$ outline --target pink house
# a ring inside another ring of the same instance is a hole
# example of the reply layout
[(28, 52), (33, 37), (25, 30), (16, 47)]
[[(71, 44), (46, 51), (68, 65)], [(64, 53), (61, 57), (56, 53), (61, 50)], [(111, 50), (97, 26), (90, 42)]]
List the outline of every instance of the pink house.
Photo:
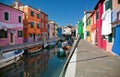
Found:
[(97, 4), (94, 9), (96, 10), (96, 21), (97, 33), (96, 31), (97, 35), (97, 45), (99, 48), (106, 49), (106, 38), (105, 40), (104, 36), (101, 35), (102, 23), (102, 19), (101, 19), (103, 12), (103, 4), (104, 0), (99, 0)]
[(57, 32), (56, 34), (57, 26), (56, 22), (55, 22), (51, 20), (49, 20), (48, 23), (48, 33), (49, 31), (48, 36), (49, 39), (55, 39), (53, 38), (57, 37)]
[(9, 6), (2, 3), (0, 3), (0, 46), (5, 46), (10, 45), (23, 43), (23, 25), (22, 16), (23, 12), (13, 8)]

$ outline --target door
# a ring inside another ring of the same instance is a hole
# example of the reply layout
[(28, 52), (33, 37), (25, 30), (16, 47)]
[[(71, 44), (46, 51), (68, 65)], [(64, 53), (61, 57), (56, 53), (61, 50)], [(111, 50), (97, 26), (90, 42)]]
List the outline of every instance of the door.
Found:
[(14, 33), (10, 33), (10, 44), (13, 44), (14, 43), (13, 34)]

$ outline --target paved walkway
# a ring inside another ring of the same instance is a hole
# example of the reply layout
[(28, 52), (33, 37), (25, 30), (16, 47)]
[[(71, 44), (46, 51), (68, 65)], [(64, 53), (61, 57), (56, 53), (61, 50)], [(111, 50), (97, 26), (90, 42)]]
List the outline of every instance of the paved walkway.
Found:
[(75, 77), (120, 77), (120, 57), (114, 56), (109, 53), (107, 53), (104, 51), (100, 49), (98, 49), (98, 48), (83, 40), (80, 40), (79, 45), (78, 43), (77, 57), (76, 72)]
[[(106, 52), (105, 51), (100, 49), (95, 46), (84, 40), (80, 40), (78, 44), (77, 51), (73, 53), (76, 53), (76, 59), (73, 61), (72, 59), (69, 64), (71, 65), (72, 63), (76, 63), (76, 65), (75, 70), (73, 70), (67, 74), (69, 74), (70, 75), (65, 77), (120, 77), (120, 57), (114, 55), (110, 53)], [(72, 67), (68, 67), (67, 69), (73, 67), (75, 66), (70, 66)], [(71, 73), (73, 72), (75, 71), (75, 73)], [(73, 74), (75, 75), (72, 75)]]

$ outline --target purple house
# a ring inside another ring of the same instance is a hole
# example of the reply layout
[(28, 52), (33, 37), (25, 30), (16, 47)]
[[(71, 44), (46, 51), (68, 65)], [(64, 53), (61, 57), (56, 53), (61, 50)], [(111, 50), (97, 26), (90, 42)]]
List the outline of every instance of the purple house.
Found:
[(23, 12), (13, 8), (9, 6), (2, 3), (0, 3), (0, 46), (5, 46), (10, 45), (23, 43), (23, 25), (22, 16)]

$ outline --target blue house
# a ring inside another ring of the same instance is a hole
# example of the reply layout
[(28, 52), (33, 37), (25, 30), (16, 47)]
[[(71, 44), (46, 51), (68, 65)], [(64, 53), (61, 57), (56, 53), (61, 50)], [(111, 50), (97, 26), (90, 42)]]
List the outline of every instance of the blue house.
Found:
[(62, 37), (62, 27), (58, 27), (57, 32), (58, 30), (58, 37)]

